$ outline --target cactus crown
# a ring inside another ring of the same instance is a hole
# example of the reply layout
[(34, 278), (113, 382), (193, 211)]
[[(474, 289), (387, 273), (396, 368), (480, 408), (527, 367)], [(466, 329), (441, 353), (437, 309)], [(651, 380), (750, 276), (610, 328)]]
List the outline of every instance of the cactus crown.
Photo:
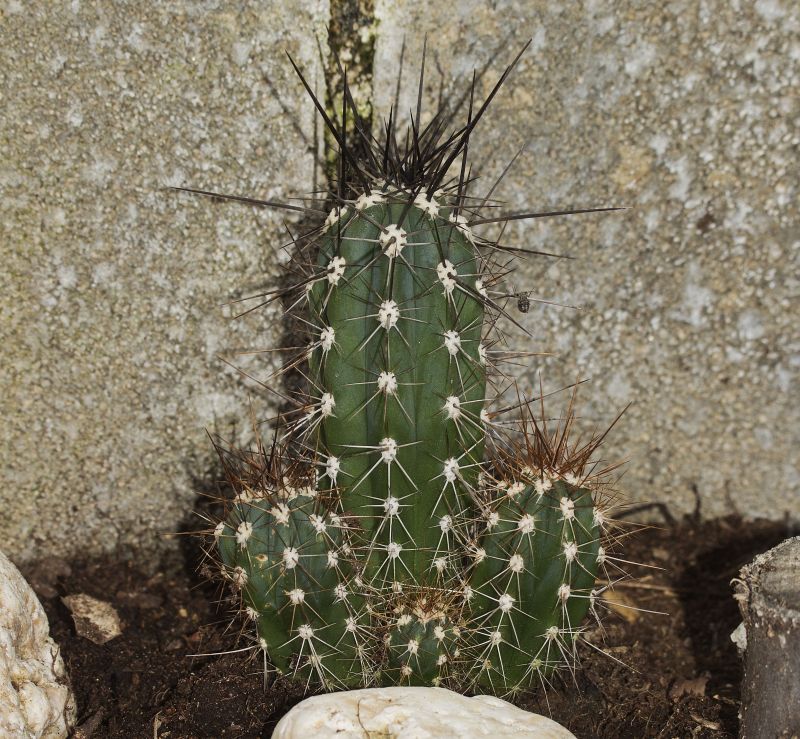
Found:
[[(528, 355), (507, 350), (496, 324), (506, 313), (510, 296), (502, 285), (510, 257), (525, 250), (507, 248), (473, 229), (510, 220), (608, 209), (498, 215), (492, 192), (476, 197), (467, 159), (470, 136), (520, 57), (521, 51), (479, 107), (474, 102), (475, 80), (468, 93), (466, 124), (449, 133), (453, 111), (445, 104), (423, 129), (419, 104), (407, 134), (397, 136), (394, 111), (376, 138), (358, 115), (345, 81), (341, 119), (334, 122), (295, 66), (339, 150), (339, 172), (328, 218), (298, 242), (288, 286), (275, 292), (307, 335), (307, 342), (284, 366), (301, 372), (306, 388), (284, 409), (271, 450), (219, 450), (238, 493), (213, 531), (221, 572), (238, 590), (243, 610), (257, 633), (255, 644), (277, 670), (324, 689), (394, 684), (441, 685), (506, 694), (545, 680), (555, 667), (574, 662), (574, 640), (594, 603), (598, 571), (606, 563), (604, 481), (610, 469), (598, 470), (590, 462), (603, 435), (580, 442), (571, 441), (572, 405), (554, 428), (521, 393), (505, 417), (495, 406), (509, 380), (501, 364)], [(280, 203), (243, 199), (256, 205), (297, 209)]]

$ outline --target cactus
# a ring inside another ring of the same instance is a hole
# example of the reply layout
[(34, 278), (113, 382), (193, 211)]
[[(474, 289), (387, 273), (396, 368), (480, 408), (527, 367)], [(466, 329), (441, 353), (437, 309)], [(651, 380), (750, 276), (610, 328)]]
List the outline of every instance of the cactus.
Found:
[[(516, 219), (613, 210), (609, 208), (499, 215), (488, 199), (471, 196), (466, 156), (471, 133), (518, 60), (517, 55), (481, 107), (473, 111), (474, 82), (466, 125), (450, 136), (443, 134), (448, 111), (442, 109), (422, 131), (419, 108), (403, 146), (391, 115), (380, 144), (357, 114), (346, 84), (341, 121), (334, 121), (297, 71), (339, 147), (340, 169), (331, 215), (301, 245), (289, 287), (276, 291), (304, 326), (309, 342), (288, 364), (306, 378), (305, 395), (283, 414), (271, 453), (241, 454), (234, 474), (237, 496), (213, 531), (222, 573), (239, 592), (242, 609), (257, 631), (255, 645), (275, 669), (305, 682), (308, 688), (335, 689), (394, 684), (437, 685), (507, 694), (548, 679), (553, 670), (575, 662), (575, 638), (594, 603), (597, 574), (605, 562), (603, 485), (608, 469), (598, 474), (590, 460), (604, 435), (581, 444), (571, 441), (572, 405), (555, 430), (534, 415), (529, 397), (520, 400), (510, 424), (491, 408), (501, 361), (510, 357), (495, 326), (511, 297), (502, 287), (503, 257), (516, 251), (475, 233), (474, 227)], [(296, 208), (278, 203), (245, 199), (258, 206)]]

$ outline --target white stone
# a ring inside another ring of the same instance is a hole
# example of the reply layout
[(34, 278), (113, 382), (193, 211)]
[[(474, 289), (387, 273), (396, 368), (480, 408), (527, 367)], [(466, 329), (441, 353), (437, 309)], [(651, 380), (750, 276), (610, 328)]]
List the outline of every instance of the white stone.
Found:
[(522, 710), (503, 700), (483, 695), (469, 698), (442, 688), (430, 687), (395, 687), (356, 690), (310, 697), (294, 707), (279, 723), (273, 733), (273, 739), (329, 739), (362, 739), (366, 736), (390, 736), (394, 739), (434, 739), (442, 737), (491, 737), (497, 739), (523, 736), (533, 739), (575, 739), (574, 735), (551, 719)]
[(76, 708), (58, 646), (49, 636), (49, 625), (44, 611), (35, 594), (14, 565), (0, 551), (0, 736), (18, 739), (53, 739), (67, 736), (76, 719)]

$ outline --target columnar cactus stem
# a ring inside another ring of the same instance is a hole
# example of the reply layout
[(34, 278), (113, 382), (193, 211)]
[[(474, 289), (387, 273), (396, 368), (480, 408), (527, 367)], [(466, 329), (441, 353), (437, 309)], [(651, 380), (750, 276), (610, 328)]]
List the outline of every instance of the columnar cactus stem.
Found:
[(319, 405), (308, 412), (319, 417), (319, 431), (315, 444), (325, 469), (335, 459), (338, 489), (364, 534), (357, 538), (367, 583), (381, 588), (396, 582), (431, 585), (441, 580), (434, 560), (452, 553), (440, 549), (441, 530), (437, 522), (444, 518), (462, 519), (483, 458), (484, 432), (479, 416), (485, 399), (485, 368), (479, 354), (485, 308), (474, 286), (480, 275), (476, 252), (461, 229), (448, 220), (451, 210), (406, 191), (374, 191), (340, 214), (322, 239), (318, 263), (321, 274), (310, 293), (310, 311), (319, 334), (311, 359), (311, 380), (320, 393)]

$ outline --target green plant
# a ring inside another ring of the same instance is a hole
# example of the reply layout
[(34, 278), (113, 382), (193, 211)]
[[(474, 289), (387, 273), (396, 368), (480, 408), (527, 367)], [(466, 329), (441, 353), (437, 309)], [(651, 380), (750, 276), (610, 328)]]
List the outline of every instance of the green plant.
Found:
[[(600, 499), (606, 471), (598, 473), (590, 461), (603, 436), (593, 436), (584, 444), (571, 442), (572, 405), (555, 428), (534, 414), (532, 400), (521, 396), (509, 425), (491, 406), (502, 359), (510, 357), (495, 326), (512, 297), (502, 285), (509, 250), (472, 229), (513, 220), (611, 209), (497, 215), (491, 200), (472, 196), (466, 158), (471, 133), (518, 60), (513, 61), (477, 111), (470, 94), (467, 123), (452, 134), (444, 134), (450, 112), (445, 105), (422, 130), (419, 107), (404, 146), (391, 116), (379, 143), (358, 116), (346, 86), (341, 120), (336, 122), (306, 86), (338, 146), (340, 168), (333, 208), (324, 225), (311, 232), (294, 260), (291, 286), (276, 293), (305, 326), (309, 343), (286, 366), (302, 369), (307, 394), (285, 411), (272, 449), (223, 455), (238, 494), (213, 532), (222, 573), (239, 590), (243, 610), (256, 628), (259, 646), (275, 669), (326, 689), (396, 684), (441, 685), (506, 694), (546, 678), (555, 668), (574, 659), (574, 640), (595, 599), (595, 581), (607, 555), (602, 545), (606, 512)], [(250, 200), (273, 208), (282, 204)]]

